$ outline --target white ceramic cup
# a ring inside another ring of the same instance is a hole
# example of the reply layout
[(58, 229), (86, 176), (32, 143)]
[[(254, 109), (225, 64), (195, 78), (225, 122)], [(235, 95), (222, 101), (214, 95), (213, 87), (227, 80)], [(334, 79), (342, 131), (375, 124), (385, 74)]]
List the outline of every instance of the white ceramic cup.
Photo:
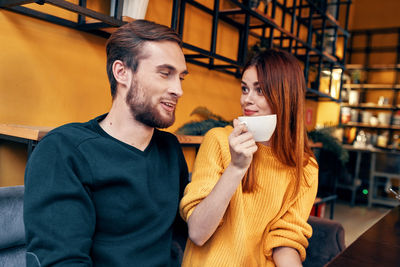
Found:
[(257, 142), (261, 142), (268, 141), (271, 137), (275, 130), (277, 121), (276, 114), (271, 114), (273, 115), (255, 116), (242, 116), (238, 117), (239, 121), (246, 124), (247, 128), (253, 135), (255, 141)]
[(359, 101), (359, 92), (355, 90), (351, 90), (349, 93), (349, 104), (352, 105), (358, 105)]

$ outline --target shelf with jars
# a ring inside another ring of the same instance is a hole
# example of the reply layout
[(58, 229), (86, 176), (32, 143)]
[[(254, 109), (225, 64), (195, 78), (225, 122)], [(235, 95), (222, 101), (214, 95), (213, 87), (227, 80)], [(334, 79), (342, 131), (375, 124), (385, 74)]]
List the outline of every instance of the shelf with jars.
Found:
[(371, 145), (382, 148), (400, 150), (400, 73), (400, 28), (394, 28), (359, 30), (351, 32), (350, 44), (348, 52), (348, 63), (345, 68), (349, 78), (347, 83), (343, 85), (342, 94), (342, 100), (340, 116), (340, 123), (345, 129), (345, 136), (348, 143), (352, 143), (360, 133), (366, 136), (366, 145)]

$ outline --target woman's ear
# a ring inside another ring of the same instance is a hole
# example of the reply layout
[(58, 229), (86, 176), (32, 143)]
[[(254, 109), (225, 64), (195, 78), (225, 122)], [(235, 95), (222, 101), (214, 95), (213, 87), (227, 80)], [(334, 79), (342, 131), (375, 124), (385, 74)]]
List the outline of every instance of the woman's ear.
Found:
[(131, 79), (132, 75), (132, 71), (128, 68), (126, 66), (121, 60), (116, 60), (113, 62), (112, 69), (114, 77), (118, 84), (122, 85), (124, 87), (130, 88)]

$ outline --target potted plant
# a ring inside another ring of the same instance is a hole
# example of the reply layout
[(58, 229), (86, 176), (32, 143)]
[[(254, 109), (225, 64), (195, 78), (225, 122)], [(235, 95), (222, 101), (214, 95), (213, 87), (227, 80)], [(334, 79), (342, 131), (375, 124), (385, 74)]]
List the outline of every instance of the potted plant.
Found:
[(215, 127), (224, 127), (228, 125), (232, 125), (232, 121), (228, 121), (224, 119), (220, 116), (213, 113), (206, 107), (196, 107), (190, 115), (196, 115), (200, 116), (202, 120), (198, 121), (190, 121), (186, 123), (177, 130), (176, 133), (182, 135), (194, 135), (201, 136), (205, 135), (207, 131)]

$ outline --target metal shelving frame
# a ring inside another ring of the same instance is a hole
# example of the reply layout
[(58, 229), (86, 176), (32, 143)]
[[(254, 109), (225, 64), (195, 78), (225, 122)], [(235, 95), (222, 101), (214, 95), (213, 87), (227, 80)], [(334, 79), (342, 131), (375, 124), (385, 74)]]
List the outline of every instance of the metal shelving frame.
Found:
[[(177, 30), (182, 36), (185, 23), (185, 16), (186, 6), (189, 5), (212, 16), (212, 28), (210, 50), (202, 49), (192, 44), (184, 43), (184, 47), (194, 53), (186, 56), (188, 62), (212, 69), (220, 71), (240, 77), (241, 69), (245, 63), (248, 50), (248, 41), (250, 36), (262, 40), (268, 40), (268, 47), (282, 49), (294, 54), (304, 65), (305, 84), (309, 84), (309, 74), (310, 68), (316, 69), (317, 76), (311, 87), (307, 89), (307, 98), (317, 100), (324, 100), (340, 102), (340, 91), (338, 99), (320, 91), (320, 81), (322, 70), (329, 70), (330, 76), (329, 89), (331, 86), (333, 69), (342, 69), (341, 80), (342, 81), (345, 65), (347, 39), (350, 35), (347, 31), (349, 10), (352, 0), (324, 0), (320, 1), (304, 0), (295, 0), (289, 5), (287, 0), (274, 0), (265, 8), (264, 12), (252, 9), (243, 1), (229, 0), (235, 8), (227, 10), (220, 10), (220, 0), (214, 0), (213, 8), (208, 7), (195, 0), (174, 0), (171, 27)], [(237, 57), (232, 60), (216, 53), (217, 34), (220, 21), (226, 22), (238, 30), (239, 38)], [(338, 38), (343, 38), (344, 52), (340, 59), (336, 54)], [(329, 49), (324, 46), (325, 38), (328, 34), (333, 41)], [(303, 40), (300, 36), (300, 29), (307, 30), (307, 40)], [(281, 20), (277, 21), (275, 15), (278, 9), (282, 12)], [(286, 15), (290, 15), (290, 30), (286, 26)], [(328, 9), (333, 7), (336, 11), (334, 16), (328, 13)], [(345, 7), (344, 12), (340, 13), (341, 5)], [(339, 23), (339, 19), (345, 23), (342, 27)], [(224, 64), (215, 64), (216, 59)], [(261, 30), (261, 34), (255, 32)], [(342, 85), (341, 81), (340, 90)]]
[[(209, 49), (204, 49), (192, 44), (184, 43), (183, 47), (193, 52), (185, 55), (188, 62), (212, 69), (220, 71), (239, 77), (247, 56), (249, 35), (260, 40), (268, 39), (269, 46), (286, 50), (294, 54), (304, 65), (305, 82), (309, 85), (309, 75), (310, 69), (316, 70), (317, 78), (307, 90), (307, 98), (316, 100), (341, 101), (340, 97), (336, 98), (320, 91), (320, 81), (322, 70), (327, 70), (330, 74), (329, 89), (331, 86), (333, 69), (342, 69), (342, 80), (346, 54), (341, 58), (336, 56), (337, 38), (343, 38), (344, 52), (347, 50), (346, 46), (349, 35), (347, 31), (349, 10), (351, 0), (295, 0), (289, 5), (287, 0), (273, 0), (263, 12), (251, 9), (244, 1), (230, 0), (231, 4), (236, 8), (232, 10), (220, 10), (220, 0), (214, 0), (213, 9), (208, 7), (195, 0), (173, 0), (171, 27), (177, 30), (182, 35), (185, 22), (186, 5), (190, 5), (212, 16), (212, 23), (211, 40)], [(79, 0), (79, 4), (75, 4), (62, 0), (1, 0), (0, 8), (51, 22), (60, 25), (91, 33), (107, 38), (111, 34), (104, 29), (112, 27), (118, 27), (126, 23), (122, 18), (123, 0), (115, 0), (115, 9), (112, 16), (104, 14), (86, 8), (86, 0)], [(216, 53), (217, 35), (220, 21), (226, 22), (236, 28), (239, 35), (237, 57), (233, 59)], [(22, 6), (30, 3), (36, 3), (40, 5), (49, 4), (78, 14), (76, 22)], [(324, 46), (324, 40), (328, 33), (333, 41), (329, 49)], [(290, 30), (285, 29), (286, 15), (291, 15)], [(282, 18), (279, 22), (274, 18), (278, 8), (283, 13)], [(300, 36), (300, 28), (307, 30), (307, 40), (303, 40)], [(338, 20), (343, 21), (339, 16), (344, 14), (344, 26), (339, 25)], [(336, 14), (332, 15), (327, 11), (333, 6)], [(87, 22), (86, 17), (94, 19), (98, 22)], [(262, 35), (257, 34), (255, 30), (262, 30)], [(343, 12), (339, 12), (341, 5), (345, 7)], [(271, 16), (267, 15), (269, 7), (271, 10)], [(289, 40), (289, 45), (286, 45), (286, 40)], [(238, 20), (237, 16), (243, 18)], [(273, 32), (278, 32), (278, 36)]]
[[(75, 4), (67, 1), (61, 0), (0, 0), (0, 7), (10, 11), (47, 21), (52, 23), (82, 31), (88, 32), (102, 37), (107, 38), (111, 35), (109, 32), (103, 30), (104, 28), (117, 27), (124, 25), (126, 23), (122, 19), (123, 0), (115, 0), (114, 16), (103, 14), (87, 8), (86, 4), (87, 0), (79, 0), (79, 4)], [(48, 4), (77, 14), (77, 20), (73, 21), (35, 10), (31, 8), (22, 5), (36, 3), (40, 5)], [(94, 19), (99, 22), (87, 22), (86, 17)]]

